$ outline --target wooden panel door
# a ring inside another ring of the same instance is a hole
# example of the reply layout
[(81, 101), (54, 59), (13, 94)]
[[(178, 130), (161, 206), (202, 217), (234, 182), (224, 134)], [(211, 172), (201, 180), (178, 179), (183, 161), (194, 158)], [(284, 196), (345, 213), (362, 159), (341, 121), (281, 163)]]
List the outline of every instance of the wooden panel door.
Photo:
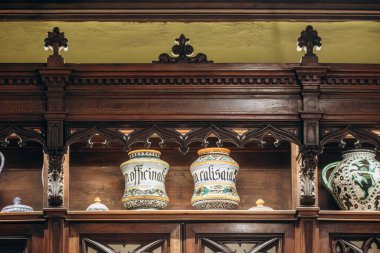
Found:
[(204, 223), (202, 224), (190, 224), (186, 225), (186, 233), (185, 237), (186, 253), (246, 253), (257, 252), (280, 253), (295, 253), (294, 242), (294, 227), (292, 224), (246, 223)]
[(78, 224), (70, 224), (69, 253), (144, 253), (148, 252), (155, 253), (177, 253), (181, 252), (180, 224), (176, 223), (113, 223), (82, 223)]

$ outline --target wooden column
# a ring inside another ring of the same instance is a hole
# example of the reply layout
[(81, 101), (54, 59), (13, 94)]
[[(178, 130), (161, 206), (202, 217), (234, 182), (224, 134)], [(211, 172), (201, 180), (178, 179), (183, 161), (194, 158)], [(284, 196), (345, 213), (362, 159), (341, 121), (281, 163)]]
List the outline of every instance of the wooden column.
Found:
[(303, 131), (302, 146), (300, 150), (302, 161), (300, 172), (300, 206), (315, 206), (316, 204), (317, 196), (315, 184), (316, 183), (315, 174), (317, 170), (318, 162), (318, 155), (322, 152), (319, 141), (320, 139), (319, 126), (319, 122), (322, 117), (322, 113), (319, 107), (319, 97), (320, 93), (319, 88), (323, 78), (326, 74), (327, 70), (325, 67), (315, 66), (304, 66), (296, 68), (296, 73), (302, 87), (302, 109), (299, 113), (303, 123)]
[(296, 253), (319, 253), (319, 232), (317, 222), (317, 220), (319, 209), (318, 207), (297, 207), (297, 215), (298, 219), (296, 229), (296, 234), (297, 248)]
[[(46, 113), (45, 111), (47, 146), (45, 149), (45, 155), (47, 162), (45, 177), (45, 191), (44, 196), (46, 201), (43, 205), (49, 207), (44, 209), (44, 213), (47, 219), (47, 227), (45, 231), (45, 252), (66, 253), (65, 249), (67, 234), (65, 226), (65, 217), (68, 205), (68, 185), (64, 185), (67, 181), (67, 174), (65, 179), (65, 173), (68, 170), (68, 157), (67, 159), (64, 137), (64, 121), (66, 116), (65, 95), (65, 86), (69, 80), (70, 71), (63, 68), (59, 69), (47, 69), (40, 69), (39, 72), (46, 88)], [(66, 171), (64, 168), (66, 163)]]
[(43, 210), (47, 223), (44, 234), (45, 240), (44, 247), (46, 253), (67, 253), (67, 243), (66, 238), (68, 238), (68, 228), (65, 224), (65, 217), (68, 211), (64, 208), (47, 208)]
[(302, 144), (300, 148), (301, 164), (299, 174), (299, 190), (300, 202), (297, 208), (297, 213), (296, 240), (298, 243), (297, 253), (319, 253), (318, 244), (319, 246), (319, 233), (317, 223), (319, 208), (317, 206), (316, 174), (318, 166), (318, 157), (322, 150), (320, 144), (320, 128), (319, 124), (322, 117), (323, 116), (319, 106), (320, 86), (327, 72), (327, 68), (318, 64), (318, 58), (313, 51), (315, 47), (321, 47), (321, 39), (310, 24), (301, 34), (298, 40), (298, 48), (305, 49), (306, 53), (302, 58), (300, 67), (295, 67), (297, 78), (301, 85), (302, 107), (300, 114), (303, 123), (302, 140)]
[(45, 150), (48, 159), (47, 174), (47, 201), (49, 207), (56, 207), (64, 205), (64, 172), (63, 167), (65, 159), (65, 154), (66, 152), (64, 140), (64, 121), (66, 116), (65, 95), (65, 86), (69, 80), (71, 70), (62, 68), (58, 69), (53, 69), (48, 68), (39, 70), (40, 75), (46, 87), (46, 110), (45, 114), (46, 124), (46, 130), (47, 146)]

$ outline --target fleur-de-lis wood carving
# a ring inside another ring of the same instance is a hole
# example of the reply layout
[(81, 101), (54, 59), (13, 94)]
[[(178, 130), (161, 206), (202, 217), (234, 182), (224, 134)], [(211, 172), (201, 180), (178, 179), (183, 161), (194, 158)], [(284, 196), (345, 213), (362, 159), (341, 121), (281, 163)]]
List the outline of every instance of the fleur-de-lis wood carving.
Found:
[(193, 54), (194, 50), (192, 46), (188, 44), (190, 40), (186, 38), (184, 34), (181, 34), (179, 38), (175, 39), (177, 44), (172, 47), (172, 53), (174, 57), (166, 53), (163, 53), (159, 55), (159, 60), (157, 61), (153, 61), (153, 63), (212, 63), (214, 62), (208, 60), (206, 55), (202, 53), (198, 53), (195, 57), (190, 56)]
[(315, 47), (318, 51), (322, 46), (321, 42), (321, 38), (318, 36), (318, 32), (310, 25), (308, 25), (305, 30), (301, 32), (300, 36), (298, 39), (297, 50), (300, 51), (303, 49), (306, 51), (305, 55), (303, 56), (301, 61), (301, 65), (314, 65), (318, 64), (318, 57), (314, 53), (313, 51)]
[(63, 65), (64, 61), (63, 57), (59, 54), (60, 50), (63, 49), (66, 51), (68, 50), (68, 41), (65, 37), (64, 33), (60, 31), (58, 27), (54, 27), (54, 28), (52, 32), (48, 32), (48, 36), (44, 39), (44, 46), (45, 50), (49, 49), (53, 51), (53, 55), (49, 55), (47, 63), (48, 63), (48, 67), (54, 67)]

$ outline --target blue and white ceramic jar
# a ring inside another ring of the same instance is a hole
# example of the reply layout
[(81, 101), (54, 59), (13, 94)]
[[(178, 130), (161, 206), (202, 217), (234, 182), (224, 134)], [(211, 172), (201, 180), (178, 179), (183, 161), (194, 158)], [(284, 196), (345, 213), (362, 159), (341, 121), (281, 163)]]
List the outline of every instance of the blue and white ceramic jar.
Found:
[(125, 179), (125, 190), (122, 202), (127, 209), (134, 210), (154, 210), (163, 209), (168, 204), (169, 200), (165, 188), (165, 179), (169, 169), (169, 164), (159, 158), (161, 154), (159, 151), (146, 149), (142, 150), (137, 150), (127, 153), (131, 159), (119, 165)]
[(239, 165), (229, 156), (230, 150), (225, 148), (205, 148), (198, 151), (199, 158), (191, 164), (191, 171), (194, 181), (194, 193), (191, 200), (192, 205), (197, 209), (235, 209), (239, 204), (240, 200), (236, 188), (236, 179), (239, 169)]

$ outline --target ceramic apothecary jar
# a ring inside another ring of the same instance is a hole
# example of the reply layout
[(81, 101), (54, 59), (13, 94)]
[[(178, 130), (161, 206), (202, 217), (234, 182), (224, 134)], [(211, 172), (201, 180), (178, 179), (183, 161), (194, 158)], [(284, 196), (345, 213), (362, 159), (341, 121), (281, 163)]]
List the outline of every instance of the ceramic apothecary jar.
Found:
[[(380, 162), (375, 159), (376, 154), (375, 151), (363, 149), (355, 149), (343, 153), (341, 161), (332, 163), (323, 168), (322, 174), (322, 178), (325, 186), (333, 196), (341, 209), (346, 210), (380, 211)], [(331, 170), (328, 179), (327, 177), (327, 173)]]
[(165, 179), (169, 169), (169, 164), (159, 158), (161, 154), (159, 151), (146, 149), (142, 150), (136, 150), (128, 153), (130, 159), (119, 166), (125, 178), (125, 190), (122, 202), (127, 209), (134, 210), (154, 210), (163, 209), (168, 204), (169, 200), (165, 188)]
[(236, 179), (239, 169), (239, 165), (229, 156), (230, 150), (225, 148), (205, 148), (198, 151), (199, 158), (194, 162), (192, 164), (190, 169), (194, 180), (194, 193), (191, 200), (192, 205), (197, 209), (233, 209), (237, 207), (240, 201), (236, 188)]

